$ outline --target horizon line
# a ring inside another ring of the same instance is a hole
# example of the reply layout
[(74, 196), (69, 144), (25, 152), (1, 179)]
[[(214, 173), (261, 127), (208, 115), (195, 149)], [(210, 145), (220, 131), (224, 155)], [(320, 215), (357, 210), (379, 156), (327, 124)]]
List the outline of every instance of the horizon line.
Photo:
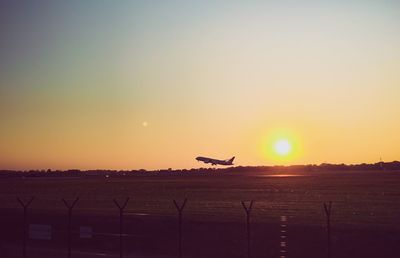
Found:
[(373, 163), (333, 163), (323, 162), (318, 164), (312, 163), (307, 164), (275, 165), (247, 165), (225, 166), (220, 166), (216, 167), (214, 166), (193, 168), (176, 168), (168, 167), (170, 168), (147, 169), (142, 168), (132, 169), (127, 168), (123, 169), (101, 168), (85, 169), (79, 168), (57, 169), (48, 168), (32, 169), (14, 169), (0, 168), (0, 172), (10, 171), (11, 172), (50, 172), (65, 172), (78, 171), (82, 172), (95, 171), (123, 171), (127, 172), (132, 171), (144, 171), (148, 172), (155, 171), (175, 171), (196, 170), (209, 169), (216, 170), (220, 170), (238, 168), (271, 168), (282, 167), (286, 168), (295, 167), (306, 167), (313, 166), (317, 167), (326, 166), (368, 166), (381, 164), (383, 165), (385, 164), (400, 163), (397, 159), (389, 162), (385, 162), (381, 161)]

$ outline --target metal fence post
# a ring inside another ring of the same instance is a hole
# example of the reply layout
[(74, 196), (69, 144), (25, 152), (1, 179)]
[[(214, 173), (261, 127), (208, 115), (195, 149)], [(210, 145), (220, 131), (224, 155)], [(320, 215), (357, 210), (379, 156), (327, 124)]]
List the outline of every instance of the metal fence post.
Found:
[(22, 257), (25, 258), (26, 258), (26, 254), (27, 238), (27, 227), (28, 229), (27, 220), (27, 215), (28, 208), (34, 199), (34, 197), (32, 197), (26, 202), (25, 202), (21, 199), (18, 197), (17, 196), (17, 201), (19, 202), (23, 209), (23, 240), (22, 238), (23, 244)]
[(78, 201), (79, 199), (79, 197), (78, 197), (71, 203), (73, 204), (69, 204), (63, 197), (62, 201), (65, 205), (68, 210), (68, 214), (67, 233), (67, 257), (70, 258), (71, 256), (71, 236), (72, 228), (71, 222), (72, 214), (72, 210)]
[(327, 232), (327, 257), (330, 258), (332, 257), (331, 248), (331, 217), (332, 203), (330, 200), (328, 204), (326, 203), (323, 204), (326, 216)]
[(115, 199), (113, 199), (113, 200), (115, 204), (119, 210), (119, 218), (120, 216), (119, 223), (119, 240), (120, 258), (124, 257), (123, 256), (123, 219), (123, 214), (125, 207), (126, 207), (129, 200), (129, 197), (127, 197), (122, 205)]
[(246, 201), (243, 201), (241, 202), (244, 209), (246, 213), (246, 220), (247, 238), (247, 257), (250, 258), (251, 256), (251, 239), (250, 222), (250, 216), (252, 209), (254, 201), (252, 200), (251, 200), (248, 207), (245, 202)]
[(182, 213), (187, 201), (187, 198), (185, 198), (182, 204), (183, 205), (178, 205), (178, 204), (175, 199), (173, 202), (178, 212), (178, 258), (182, 258)]

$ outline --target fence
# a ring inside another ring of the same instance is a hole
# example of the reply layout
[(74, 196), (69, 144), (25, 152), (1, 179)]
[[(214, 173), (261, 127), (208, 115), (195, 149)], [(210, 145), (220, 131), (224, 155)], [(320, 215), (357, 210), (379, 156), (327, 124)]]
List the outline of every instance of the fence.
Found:
[[(43, 240), (52, 238), (51, 226), (41, 225), (29, 225), (29, 208), (35, 199), (34, 196), (26, 200), (19, 197), (17, 199), (23, 210), (22, 233), (22, 252), (20, 257), (24, 258), (29, 257), (27, 246), (28, 238), (28, 232), (31, 239), (41, 239)], [(253, 207), (257, 205), (254, 200), (241, 201), (244, 212), (245, 223), (245, 230), (243, 230), (243, 239), (247, 239), (243, 245), (244, 254), (248, 258), (254, 257), (252, 252), (253, 240), (253, 235), (251, 229), (251, 218)], [(188, 199), (185, 198), (184, 201), (172, 200), (177, 212), (176, 241), (176, 257), (180, 258), (185, 257), (184, 250), (184, 243), (183, 216)], [(67, 212), (66, 223), (66, 252), (65, 256), (69, 258), (73, 256), (72, 234), (73, 220), (73, 210), (79, 200), (79, 196), (72, 200), (61, 199), (65, 206)], [(127, 256), (124, 250), (124, 213), (130, 198), (126, 197), (122, 202), (116, 199), (112, 200), (117, 208), (119, 216), (119, 245), (118, 252), (120, 258)], [(332, 258), (332, 246), (331, 225), (332, 203), (331, 201), (320, 206), (325, 211), (326, 227), (326, 250), (325, 257)], [(280, 249), (279, 258), (285, 258), (288, 256), (287, 249), (287, 235), (287, 220), (286, 216), (281, 216), (281, 240), (279, 244)], [(87, 227), (80, 227), (80, 238), (91, 238), (92, 233), (92, 229)]]

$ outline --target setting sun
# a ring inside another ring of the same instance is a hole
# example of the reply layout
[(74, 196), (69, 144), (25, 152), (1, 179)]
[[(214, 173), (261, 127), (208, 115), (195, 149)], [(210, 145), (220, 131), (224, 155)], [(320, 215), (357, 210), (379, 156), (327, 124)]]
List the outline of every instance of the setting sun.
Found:
[(295, 129), (290, 129), (288, 125), (284, 127), (277, 127), (271, 130), (267, 130), (264, 134), (263, 140), (261, 142), (261, 152), (263, 156), (263, 159), (272, 164), (287, 165), (292, 164), (299, 161), (299, 159), (303, 156), (304, 152), (303, 143), (304, 143), (301, 131), (299, 128)]
[(291, 144), (290, 143), (287, 139), (281, 139), (276, 142), (274, 146), (274, 150), (278, 155), (282, 155), (283, 156), (287, 155), (291, 152), (292, 148)]

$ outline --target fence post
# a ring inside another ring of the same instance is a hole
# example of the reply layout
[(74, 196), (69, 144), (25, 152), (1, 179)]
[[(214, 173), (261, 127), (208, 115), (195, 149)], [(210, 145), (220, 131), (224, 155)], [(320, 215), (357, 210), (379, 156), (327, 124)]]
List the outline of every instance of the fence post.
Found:
[(112, 199), (119, 210), (119, 240), (120, 258), (124, 257), (123, 256), (123, 239), (122, 241), (123, 233), (123, 214), (125, 207), (126, 207), (129, 200), (129, 197), (127, 197), (124, 203), (120, 204), (119, 203), (116, 199)]
[(323, 204), (326, 216), (327, 230), (327, 257), (330, 258), (332, 257), (331, 248), (331, 217), (332, 203), (330, 200), (329, 203), (325, 203)]
[(182, 204), (183, 205), (178, 205), (177, 201), (175, 200), (173, 200), (173, 202), (178, 212), (178, 258), (182, 258), (182, 216), (183, 210), (186, 204), (187, 200), (187, 198), (185, 198)]
[(73, 204), (69, 204), (63, 197), (62, 201), (65, 205), (68, 210), (68, 214), (67, 235), (67, 257), (70, 258), (71, 256), (71, 231), (72, 233), (71, 226), (72, 210), (78, 201), (79, 199), (79, 197), (78, 197), (71, 203)]
[(21, 199), (18, 197), (17, 196), (17, 201), (19, 202), (23, 209), (23, 244), (22, 257), (25, 258), (26, 258), (26, 254), (27, 236), (27, 226), (28, 228), (27, 221), (27, 214), (28, 208), (34, 199), (34, 197), (32, 197), (26, 202), (25, 202)]
[(251, 239), (250, 222), (250, 216), (252, 209), (254, 201), (252, 200), (251, 200), (248, 207), (245, 202), (246, 201), (243, 201), (241, 202), (244, 209), (246, 213), (246, 219), (247, 237), (247, 257), (250, 258), (251, 256)]

